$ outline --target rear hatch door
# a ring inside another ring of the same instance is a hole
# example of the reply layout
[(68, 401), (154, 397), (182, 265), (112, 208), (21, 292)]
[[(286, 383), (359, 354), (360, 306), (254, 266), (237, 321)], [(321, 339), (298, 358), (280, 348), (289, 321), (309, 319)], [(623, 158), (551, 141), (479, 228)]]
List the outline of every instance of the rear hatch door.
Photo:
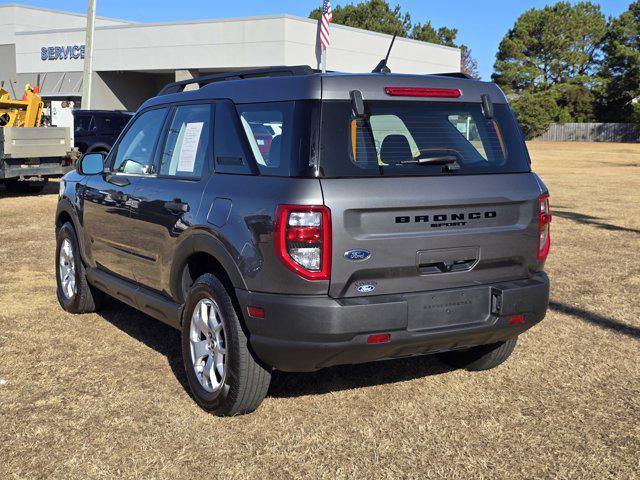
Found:
[(537, 266), (538, 198), (541, 192), (536, 176), (531, 172), (526, 147), (512, 112), (506, 103), (491, 105), (489, 115), (479, 96), (477, 102), (379, 100), (365, 101), (366, 116), (357, 116), (350, 101), (323, 102), (321, 126), (320, 178), (325, 204), (331, 209), (333, 238), (330, 295), (335, 298), (425, 291), (478, 285), (529, 277)]
[(350, 179), (321, 179), (325, 203), (331, 209), (333, 234), (330, 296), (347, 297), (369, 294), (403, 293), (487, 284), (493, 282), (525, 278), (535, 269), (538, 229), (536, 212), (539, 187), (533, 174), (512, 174), (455, 177)]

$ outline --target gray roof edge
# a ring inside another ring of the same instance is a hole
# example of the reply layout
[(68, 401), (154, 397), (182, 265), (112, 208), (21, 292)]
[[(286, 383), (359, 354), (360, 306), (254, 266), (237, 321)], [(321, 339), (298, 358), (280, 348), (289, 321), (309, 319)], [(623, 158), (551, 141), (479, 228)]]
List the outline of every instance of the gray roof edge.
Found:
[[(18, 3), (9, 3), (7, 4), (0, 4), (0, 8), (7, 8), (11, 7), (16, 8), (21, 8), (41, 11), (60, 14), (75, 16), (86, 17), (86, 14), (75, 12), (71, 12), (67, 11), (34, 6)], [(96, 16), (97, 19), (120, 22), (123, 22), (123, 24), (135, 25), (139, 25), (139, 23), (134, 21), (117, 18), (108, 17), (100, 16)]]
[[(106, 30), (126, 28), (142, 28), (162, 26), (184, 25), (214, 23), (236, 22), (245, 21), (263, 20), (284, 19), (299, 21), (316, 24), (318, 22), (312, 19), (288, 14), (273, 14), (271, 15), (225, 18), (221, 19), (208, 19), (184, 21), (148, 23), (134, 23), (122, 25), (98, 26), (95, 30)], [(332, 28), (368, 34), (387, 38), (391, 41), (392, 35), (353, 27), (336, 24), (332, 24)], [(395, 40), (402, 42), (414, 43), (418, 45), (427, 45), (438, 48), (454, 51), (460, 51), (460, 48), (446, 46), (403, 37), (399, 37)], [(16, 35), (25, 35), (39, 33), (70, 32), (77, 31), (84, 31), (84, 28), (69, 28), (65, 29), (56, 29), (16, 32)]]

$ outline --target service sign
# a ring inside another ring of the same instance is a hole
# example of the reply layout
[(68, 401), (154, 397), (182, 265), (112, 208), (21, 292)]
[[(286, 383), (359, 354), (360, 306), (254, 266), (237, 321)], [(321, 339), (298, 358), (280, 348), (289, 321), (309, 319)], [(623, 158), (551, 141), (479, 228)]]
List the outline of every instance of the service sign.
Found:
[(85, 55), (85, 45), (68, 45), (66, 46), (57, 46), (41, 47), (41, 61), (67, 60), (84, 59)]

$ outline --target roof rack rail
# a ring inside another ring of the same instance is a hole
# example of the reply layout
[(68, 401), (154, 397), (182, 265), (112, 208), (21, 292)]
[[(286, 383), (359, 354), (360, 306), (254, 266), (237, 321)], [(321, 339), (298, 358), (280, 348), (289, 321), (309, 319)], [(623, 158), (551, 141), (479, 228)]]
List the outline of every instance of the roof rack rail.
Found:
[(448, 73), (437, 73), (432, 75), (441, 76), (452, 77), (457, 78), (468, 79), (472, 79), (474, 78), (465, 73), (461, 72), (452, 72)]
[(275, 66), (255, 69), (230, 72), (208, 75), (170, 83), (163, 87), (158, 94), (158, 96), (182, 92), (187, 85), (196, 84), (201, 87), (210, 83), (232, 80), (237, 80), (251, 78), (289, 76), (309, 75), (317, 72), (308, 65), (298, 65), (296, 66)]

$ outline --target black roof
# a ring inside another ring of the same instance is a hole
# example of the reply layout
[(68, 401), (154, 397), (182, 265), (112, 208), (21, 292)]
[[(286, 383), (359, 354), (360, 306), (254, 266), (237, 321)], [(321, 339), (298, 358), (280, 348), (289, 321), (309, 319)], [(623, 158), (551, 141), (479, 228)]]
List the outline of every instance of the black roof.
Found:
[(74, 109), (72, 113), (95, 114), (117, 114), (131, 116), (136, 112), (132, 112), (124, 110), (117, 110), (95, 109), (87, 110), (79, 109)]

